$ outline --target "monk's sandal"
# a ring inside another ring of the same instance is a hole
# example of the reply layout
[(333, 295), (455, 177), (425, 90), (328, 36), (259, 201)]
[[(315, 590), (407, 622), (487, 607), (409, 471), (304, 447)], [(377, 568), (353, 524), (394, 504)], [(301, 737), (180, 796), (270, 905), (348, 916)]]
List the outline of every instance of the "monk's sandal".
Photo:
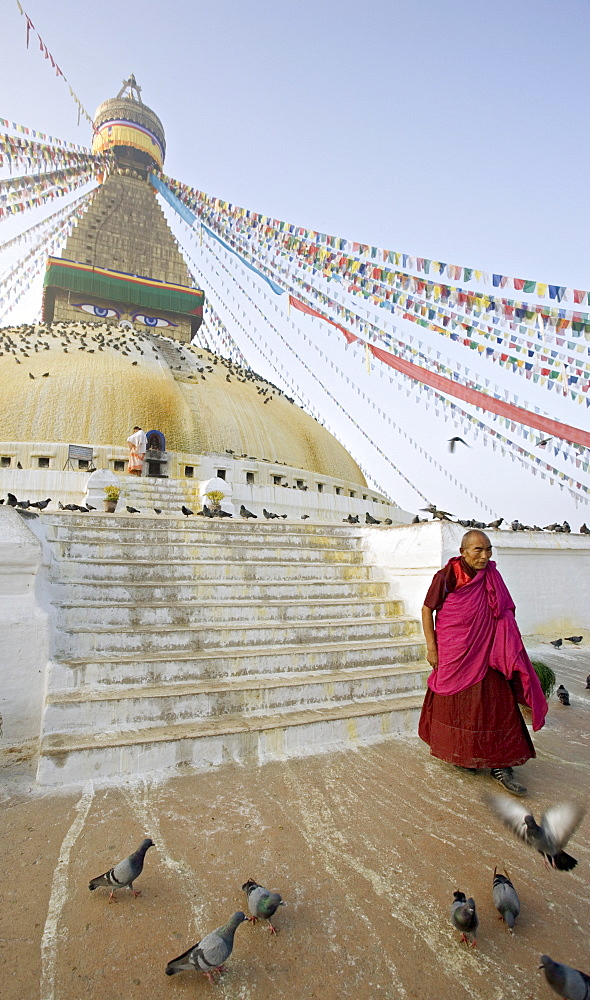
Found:
[(507, 767), (503, 768), (491, 768), (491, 776), (503, 786), (506, 790), (515, 795), (519, 796), (523, 796), (527, 794), (527, 790), (516, 778), (512, 767)]

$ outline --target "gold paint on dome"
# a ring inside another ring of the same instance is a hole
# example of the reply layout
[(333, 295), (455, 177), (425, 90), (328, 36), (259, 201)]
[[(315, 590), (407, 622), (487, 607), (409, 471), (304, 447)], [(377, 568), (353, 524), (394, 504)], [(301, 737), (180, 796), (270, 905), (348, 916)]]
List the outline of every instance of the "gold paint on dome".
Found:
[[(105, 325), (65, 323), (25, 336), (26, 327), (0, 330), (0, 350), (6, 351), (5, 338), (10, 336), (22, 364), (16, 365), (12, 352), (0, 357), (0, 416), (3, 439), (25, 442), (53, 442), (121, 446), (134, 424), (162, 430), (168, 450), (193, 455), (231, 451), (288, 466), (366, 486), (364, 475), (344, 447), (319, 423), (260, 378), (239, 382), (233, 373), (227, 383), (228, 362), (220, 358), (203, 380), (196, 369), (212, 363), (216, 356), (198, 346), (182, 347), (183, 355), (191, 357), (193, 379), (171, 370), (161, 354), (155, 355), (152, 344), (181, 346), (170, 339)], [(97, 336), (107, 341), (118, 340), (127, 355), (105, 343), (99, 352)], [(34, 352), (34, 344), (49, 343), (51, 349)], [(269, 389), (267, 396), (258, 395), (261, 387)], [(67, 354), (62, 345), (67, 338)]]

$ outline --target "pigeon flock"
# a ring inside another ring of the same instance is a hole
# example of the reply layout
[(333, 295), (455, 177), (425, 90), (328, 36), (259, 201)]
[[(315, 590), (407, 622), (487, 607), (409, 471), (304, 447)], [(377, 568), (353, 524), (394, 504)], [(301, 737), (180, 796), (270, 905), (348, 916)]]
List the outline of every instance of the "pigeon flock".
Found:
[[(241, 887), (246, 894), (250, 917), (246, 918), (243, 911), (236, 911), (225, 924), (213, 930), (177, 957), (168, 961), (165, 970), (166, 975), (171, 976), (183, 971), (201, 971), (211, 983), (215, 982), (213, 974), (223, 975), (224, 964), (232, 953), (235, 933), (238, 926), (247, 919), (253, 923), (260, 919), (266, 921), (273, 936), (279, 932), (270, 921), (279, 907), (286, 905), (279, 893), (265, 888), (250, 878)], [(135, 898), (142, 894), (134, 889), (133, 884), (142, 873), (146, 854), (150, 847), (156, 846), (150, 837), (144, 839), (137, 850), (103, 874), (90, 880), (88, 888), (92, 891), (101, 887), (110, 888), (109, 902), (116, 902), (115, 890), (129, 888)]]
[[(438, 509), (435, 504), (429, 504), (420, 510), (430, 514), (433, 520), (447, 521), (458, 524), (467, 529), (479, 529), (483, 531), (488, 528), (499, 530), (506, 519), (501, 517), (487, 523), (474, 519), (457, 519), (453, 521), (454, 514)], [(563, 533), (568, 534), (572, 532), (570, 524), (565, 520), (560, 523), (556, 522), (543, 526), (525, 524), (516, 519), (509, 524), (509, 530), (516, 532), (522, 531)], [(431, 523), (427, 518), (420, 518), (419, 514), (415, 514), (411, 524)], [(584, 522), (579, 529), (580, 534), (590, 534), (590, 530)]]
[[(484, 799), (495, 814), (516, 837), (541, 855), (545, 866), (560, 871), (571, 871), (578, 864), (577, 860), (565, 852), (564, 848), (582, 820), (585, 810), (580, 806), (569, 803), (549, 807), (537, 822), (532, 814), (520, 803), (501, 795), (488, 795)], [(548, 955), (542, 955), (539, 969), (543, 969), (548, 985), (565, 1000), (590, 1000), (590, 977), (583, 972), (553, 961)], [(493, 871), (492, 890), (493, 904), (512, 935), (521, 910), (520, 899), (513, 883), (505, 869), (502, 875), (496, 866)], [(475, 900), (460, 890), (454, 890), (450, 912), (451, 924), (461, 934), (460, 941), (476, 948), (479, 923)]]

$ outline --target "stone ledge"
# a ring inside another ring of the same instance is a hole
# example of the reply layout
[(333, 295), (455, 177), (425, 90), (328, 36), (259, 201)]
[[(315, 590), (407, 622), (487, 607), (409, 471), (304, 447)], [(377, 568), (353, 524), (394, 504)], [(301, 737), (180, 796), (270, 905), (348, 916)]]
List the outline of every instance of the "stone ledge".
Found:
[(42, 741), (41, 756), (53, 756), (79, 751), (99, 750), (111, 747), (170, 742), (244, 733), (252, 733), (307, 725), (337, 720), (372, 716), (421, 708), (423, 695), (397, 695), (399, 696), (378, 701), (319, 709), (309, 709), (270, 716), (217, 718), (206, 722), (193, 722), (141, 730), (132, 730), (115, 733), (102, 733), (87, 737), (73, 736), (48, 736)]

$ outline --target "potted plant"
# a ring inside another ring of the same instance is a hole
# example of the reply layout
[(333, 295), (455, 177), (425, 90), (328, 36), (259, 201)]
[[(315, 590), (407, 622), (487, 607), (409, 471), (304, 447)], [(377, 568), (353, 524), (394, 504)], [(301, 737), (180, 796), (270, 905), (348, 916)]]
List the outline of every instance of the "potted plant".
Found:
[(209, 502), (213, 513), (216, 514), (221, 510), (221, 502), (226, 494), (218, 490), (213, 490), (206, 493), (205, 495)]
[(116, 509), (120, 494), (120, 488), (114, 485), (109, 485), (104, 488), (105, 497), (104, 504), (104, 511), (113, 513)]

